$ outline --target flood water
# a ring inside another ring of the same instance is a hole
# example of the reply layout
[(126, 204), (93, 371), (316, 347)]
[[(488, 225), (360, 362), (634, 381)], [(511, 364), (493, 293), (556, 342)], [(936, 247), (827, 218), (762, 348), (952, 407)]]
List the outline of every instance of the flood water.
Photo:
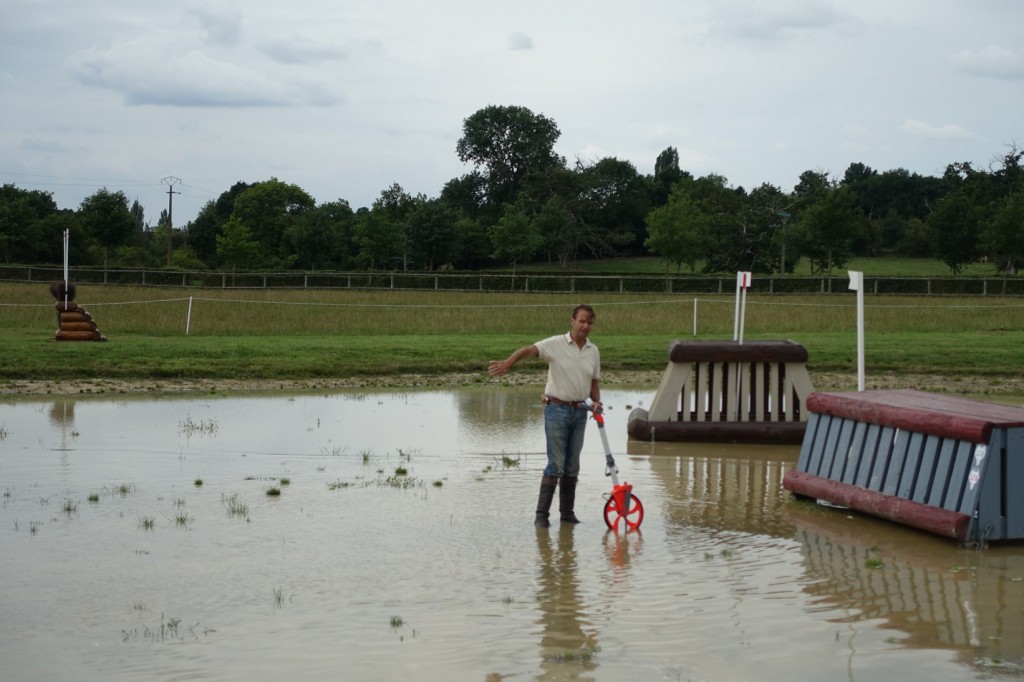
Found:
[(479, 680), (947, 680), (1012, 678), (1024, 674), (1024, 547), (1003, 545), (977, 551), (900, 526), (792, 499), (780, 484), (800, 448), (630, 443), (625, 423), (631, 407), (649, 404), (655, 388), (606, 389), (608, 435), (621, 472), (646, 509), (639, 532), (611, 534), (603, 521), (604, 495), (611, 489), (596, 424), (588, 433), (576, 507), (583, 524), (535, 531), (532, 516), (545, 455), (539, 389), (487, 387), (451, 390), (110, 399), (10, 400), (0, 403), (0, 655), (4, 680)]

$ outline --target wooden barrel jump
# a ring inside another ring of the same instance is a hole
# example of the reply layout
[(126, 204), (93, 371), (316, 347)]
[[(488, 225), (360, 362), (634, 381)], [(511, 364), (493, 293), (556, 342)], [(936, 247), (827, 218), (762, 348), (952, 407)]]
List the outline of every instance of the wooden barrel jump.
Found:
[(810, 417), (796, 467), (784, 476), (783, 486), (797, 495), (831, 503), (961, 541), (1014, 540), (1024, 538), (1024, 498), (1017, 493), (1024, 482), (1024, 409), (952, 396), (909, 390), (843, 393), (813, 393), (805, 401)]
[(56, 299), (57, 320), (58, 328), (54, 337), (56, 341), (107, 341), (107, 338), (100, 333), (91, 315), (74, 301), (76, 289), (74, 284), (59, 280), (50, 284), (50, 292)]
[(630, 436), (637, 440), (679, 442), (789, 443), (801, 443), (807, 423), (802, 405), (805, 398), (813, 389), (806, 369), (807, 353), (803, 347), (791, 341), (676, 341), (670, 345), (668, 364), (649, 410), (637, 407), (631, 412), (627, 428)]

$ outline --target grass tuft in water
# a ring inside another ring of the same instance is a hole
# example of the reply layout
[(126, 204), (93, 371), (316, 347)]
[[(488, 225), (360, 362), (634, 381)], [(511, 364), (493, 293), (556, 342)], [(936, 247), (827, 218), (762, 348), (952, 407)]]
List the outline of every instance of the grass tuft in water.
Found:
[(179, 433), (188, 436), (198, 435), (203, 436), (216, 434), (219, 428), (216, 419), (211, 419), (195, 421), (189, 415), (179, 423)]
[(136, 492), (136, 485), (129, 483), (121, 483), (113, 486), (111, 490), (111, 494), (120, 496), (121, 497), (126, 497)]
[(506, 469), (511, 468), (518, 468), (521, 462), (520, 457), (513, 458), (507, 455), (502, 454), (501, 459), (501, 466)]
[(184, 512), (181, 512), (175, 515), (174, 520), (175, 524), (180, 527), (187, 527), (190, 522), (192, 521), (192, 517), (188, 514)]
[(272, 486), (266, 490), (266, 495), (273, 497), (278, 497), (282, 494), (280, 488)]
[(203, 486), (203, 479), (201, 478), (196, 478), (194, 481), (194, 486), (199, 487)]
[(281, 486), (285, 486), (290, 485), (291, 482), (289, 477), (282, 477), (279, 482)]
[(138, 524), (141, 529), (149, 531), (154, 529), (155, 525), (155, 517), (143, 516), (139, 518)]
[(222, 494), (222, 503), (224, 504), (229, 516), (236, 517), (240, 517), (248, 520), (249, 516), (249, 506), (241, 499), (240, 494), (236, 492), (228, 496)]
[(78, 502), (70, 500), (65, 500), (61, 508), (62, 511), (65, 515), (70, 516), (77, 513), (78, 507)]
[(333, 482), (328, 482), (327, 485), (328, 489), (333, 491), (334, 490), (344, 489), (352, 486), (353, 484), (349, 482), (343, 481), (339, 479)]
[(94, 492), (93, 492), (88, 495), (87, 501), (91, 503), (98, 503), (100, 498), (99, 494)]
[(408, 474), (408, 470), (404, 467), (400, 466), (395, 468), (395, 475), (398, 476), (405, 476)]

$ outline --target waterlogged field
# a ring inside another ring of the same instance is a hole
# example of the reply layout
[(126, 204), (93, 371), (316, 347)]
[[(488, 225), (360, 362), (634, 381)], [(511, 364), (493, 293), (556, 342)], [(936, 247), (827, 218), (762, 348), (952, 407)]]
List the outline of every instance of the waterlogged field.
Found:
[(595, 426), (590, 427), (576, 509), (584, 523), (536, 531), (531, 522), (545, 449), (537, 389), (492, 386), (445, 391), (357, 392), (146, 399), (11, 399), (0, 404), (0, 652), (4, 680), (398, 680), (770, 680), (989, 679), (1024, 674), (1024, 548), (1009, 546), (973, 551), (905, 528), (794, 500), (781, 488), (781, 477), (797, 460), (795, 447), (719, 447), (628, 442), (624, 424), (630, 408), (650, 402), (654, 388), (606, 390), (609, 435), (623, 479), (632, 483), (647, 512), (639, 533), (612, 534), (602, 521), (603, 495), (611, 488)]

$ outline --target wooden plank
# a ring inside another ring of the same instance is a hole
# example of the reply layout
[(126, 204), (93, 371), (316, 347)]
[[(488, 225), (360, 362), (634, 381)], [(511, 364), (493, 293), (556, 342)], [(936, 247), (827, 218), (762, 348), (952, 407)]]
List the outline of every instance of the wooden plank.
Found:
[(926, 434), (912, 432), (910, 435), (903, 466), (903, 470), (896, 488), (896, 495), (906, 499), (912, 499), (912, 492), (921, 469), (922, 455), (925, 445), (929, 438)]
[(682, 363), (693, 362), (708, 362), (712, 363), (772, 361), (806, 363), (808, 358), (807, 351), (802, 346), (791, 341), (747, 341), (741, 344), (736, 341), (690, 341), (674, 340), (669, 349), (669, 361)]
[(968, 539), (971, 518), (967, 515), (910, 501), (805, 473), (792, 470), (786, 473), (783, 483), (784, 488), (798, 494), (844, 506), (859, 511), (961, 541)]

